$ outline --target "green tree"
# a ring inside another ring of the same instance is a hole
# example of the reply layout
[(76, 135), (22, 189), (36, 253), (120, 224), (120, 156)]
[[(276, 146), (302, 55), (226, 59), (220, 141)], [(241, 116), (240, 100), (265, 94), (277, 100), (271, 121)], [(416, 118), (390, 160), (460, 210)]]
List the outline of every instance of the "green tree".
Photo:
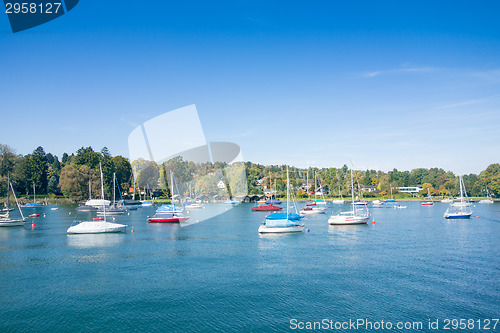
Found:
[(8, 145), (0, 144), (0, 176), (5, 176), (9, 173), (13, 172), (17, 157), (14, 150), (10, 147)]
[(480, 181), (483, 186), (487, 186), (490, 192), (496, 197), (500, 196), (500, 163), (495, 163), (488, 166), (485, 170), (480, 173)]
[[(87, 165), (89, 168), (94, 169), (99, 167), (99, 162), (101, 158), (100, 154), (99, 153), (94, 151), (92, 147), (91, 148), (90, 146), (85, 148), (83, 147), (77, 150), (77, 154), (74, 159), (74, 163), (77, 165)], [(67, 162), (68, 158), (66, 158)], [(64, 161), (64, 156), (63, 159)]]
[(12, 177), (14, 181), (14, 187), (17, 189), (15, 190), (25, 194), (29, 193), (32, 186), (32, 181), (31, 177), (32, 173), (32, 166), (31, 155), (27, 155), (19, 158), (16, 164)]
[(121, 188), (122, 192), (128, 190), (131, 184), (132, 168), (131, 164), (127, 159), (122, 156), (118, 155), (111, 159), (113, 163), (117, 181)]
[[(65, 197), (75, 199), (75, 201), (79, 201), (88, 198), (88, 186), (89, 176), (93, 174), (93, 179), (97, 179), (95, 170), (91, 170), (88, 166), (84, 165), (68, 164), (62, 168), (61, 173), (59, 180), (59, 186), (62, 192)], [(95, 195), (100, 192), (100, 186), (97, 186), (96, 181), (93, 184), (93, 194)], [(98, 181), (99, 185), (100, 185), (100, 181)]]
[(53, 174), (49, 179), (47, 187), (47, 193), (58, 194), (61, 192), (59, 186), (59, 180), (57, 176), (57, 175)]
[[(105, 195), (108, 197), (112, 196), (114, 184), (113, 183), (113, 174), (115, 170), (111, 155), (107, 147), (103, 147), (100, 154), (100, 159), (102, 167), (104, 187), (105, 191)], [(97, 169), (99, 165), (97, 162)]]
[(65, 164), (69, 161), (68, 160), (69, 157), (67, 153), (63, 153), (61, 162), (64, 164)]
[(151, 161), (144, 161), (143, 159), (143, 163), (138, 174), (137, 179), (137, 183), (139, 187), (146, 188), (152, 190), (159, 188), (159, 181), (160, 175), (158, 166), (155, 162)]
[(46, 155), (44, 149), (40, 146), (33, 151), (31, 156), (31, 160), (32, 170), (31, 179), (34, 183), (38, 193), (47, 193), (47, 188), (48, 180), (47, 176), (48, 166)]
[(54, 160), (51, 166), (52, 170), (54, 170), (57, 175), (59, 175), (61, 170), (61, 163), (59, 161), (57, 156), (54, 156)]

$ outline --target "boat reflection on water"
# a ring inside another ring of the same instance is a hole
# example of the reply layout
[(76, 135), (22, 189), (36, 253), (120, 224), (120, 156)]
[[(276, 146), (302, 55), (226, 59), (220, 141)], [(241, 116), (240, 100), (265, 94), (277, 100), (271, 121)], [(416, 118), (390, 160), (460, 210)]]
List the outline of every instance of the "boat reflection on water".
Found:
[(112, 247), (116, 246), (123, 242), (124, 238), (123, 234), (115, 233), (103, 233), (99, 234), (67, 234), (67, 244), (71, 247), (84, 249), (87, 248)]

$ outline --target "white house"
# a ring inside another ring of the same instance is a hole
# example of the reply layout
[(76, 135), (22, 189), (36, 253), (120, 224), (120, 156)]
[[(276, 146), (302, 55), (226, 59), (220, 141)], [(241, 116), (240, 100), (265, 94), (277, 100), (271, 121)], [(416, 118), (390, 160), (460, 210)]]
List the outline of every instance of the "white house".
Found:
[(399, 187), (397, 188), (399, 192), (412, 194), (417, 194), (424, 189), (420, 186), (422, 185), (415, 185), (417, 186), (403, 187)]

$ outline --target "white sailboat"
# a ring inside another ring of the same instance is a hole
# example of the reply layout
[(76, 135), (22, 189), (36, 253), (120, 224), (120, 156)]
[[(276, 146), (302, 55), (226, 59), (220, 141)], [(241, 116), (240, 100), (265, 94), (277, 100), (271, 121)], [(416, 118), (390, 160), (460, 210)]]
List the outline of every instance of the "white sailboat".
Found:
[(183, 204), (186, 210), (187, 209), (201, 209), (205, 208), (202, 202), (200, 198), (198, 203), (197, 200), (191, 198), (195, 196), (192, 195), (192, 189), (190, 184), (189, 187), (189, 193), (190, 195), (188, 199)]
[(472, 213), (467, 201), (467, 195), (462, 177), (460, 174), (459, 178), (460, 184), (460, 201), (461, 205), (455, 205), (456, 203), (451, 204), (444, 214), (443, 217), (447, 219), (466, 219), (471, 217)]
[[(315, 200), (313, 201), (317, 206), (320, 205), (327, 205), (327, 201), (325, 200), (325, 196), (323, 192), (323, 188), (322, 184), (321, 179), (318, 179), (318, 176), (316, 172), (315, 173)], [(317, 197), (318, 189), (317, 184), (319, 184), (320, 194), (321, 199), (317, 199)]]
[[(174, 201), (174, 185), (178, 189), (176, 183), (174, 183), (174, 176), (172, 171), (170, 171), (171, 181), (171, 205), (163, 205), (158, 208), (155, 215), (151, 217), (148, 217), (148, 223), (178, 223), (187, 221), (190, 217), (182, 214), (184, 208), (175, 206)], [(178, 190), (179, 202), (182, 202), (182, 199)]]
[(341, 188), (339, 184), (339, 198), (335, 199), (332, 200), (332, 203), (335, 204), (344, 204), (345, 201), (344, 200), (341, 193)]
[[(4, 213), (0, 214), (0, 227), (23, 226), (26, 221), (26, 219), (23, 214), (19, 204), (13, 188), (9, 178), (8, 177), (7, 186), (7, 211)], [(9, 202), (9, 193), (10, 189), (11, 189), (17, 205), (19, 212), (21, 216), (21, 219), (17, 218), (18, 219), (12, 218), (10, 217)]]
[(98, 209), (103, 206), (109, 206), (111, 202), (109, 200), (105, 200), (104, 197), (101, 199), (92, 199), (91, 188), (91, 180), (89, 177), (89, 199), (86, 201), (84, 206), (81, 206), (77, 208), (77, 210), (82, 211), (94, 211)]
[[(110, 222), (106, 221), (106, 207), (107, 206), (103, 205), (104, 216), (102, 217), (96, 218), (91, 221), (83, 221), (79, 223), (68, 228), (67, 233), (74, 234), (83, 234), (106, 233), (110, 233), (125, 232), (127, 225)], [(103, 174), (101, 165), (100, 164), (101, 186), (101, 195), (103, 201), (104, 199)]]
[(100, 207), (97, 211), (97, 215), (105, 215), (103, 214), (112, 215), (119, 215), (124, 214), (127, 210), (125, 206), (123, 205), (117, 205), (116, 202), (116, 186), (118, 185), (116, 179), (116, 173), (113, 173), (113, 202), (112, 206), (108, 207), (104, 206)]
[(491, 195), (488, 190), (487, 185), (486, 188), (486, 197), (488, 198), (480, 200), (479, 203), (486, 204), (492, 204), (495, 202), (492, 199)]
[[(317, 191), (315, 191), (315, 200), (311, 203), (308, 204), (300, 210), (300, 213), (305, 215), (309, 215), (322, 214), (326, 213), (327, 208), (325, 207), (320, 207), (320, 205), (322, 206), (326, 206), (326, 202), (324, 199), (324, 195), (321, 193), (322, 198), (321, 201), (317, 199)], [(315, 172), (314, 183), (315, 188), (317, 188), (316, 174)]]
[(391, 184), (390, 187), (390, 199), (385, 200), (384, 203), (392, 204), (396, 204), (397, 202), (397, 201), (393, 199), (393, 189)]
[(287, 168), (287, 204), (286, 213), (273, 213), (267, 216), (265, 220), (259, 227), (258, 232), (261, 233), (285, 233), (302, 232), (304, 229), (304, 224), (300, 222), (301, 216), (297, 214), (289, 213), (289, 203), (290, 191), (288, 166)]
[[(355, 206), (357, 205), (352, 204), (352, 211), (341, 212), (336, 215), (331, 215), (327, 222), (331, 225), (347, 225), (362, 224), (366, 224), (370, 216), (366, 202), (364, 203), (364, 209), (360, 209)], [(354, 189), (353, 172), (351, 167), (351, 183), (352, 201), (354, 204)]]
[[(462, 176), (460, 174), (459, 176), (460, 186), (461, 196), (460, 201), (454, 202), (450, 205), (453, 207), (469, 207), (471, 204), (469, 200), (466, 198), (468, 197), (467, 194)], [(462, 198), (465, 196), (466, 199)]]
[(420, 204), (423, 206), (430, 206), (434, 205), (434, 203), (432, 199), (432, 196), (430, 194), (430, 190), (428, 187), (428, 200), (425, 201)]

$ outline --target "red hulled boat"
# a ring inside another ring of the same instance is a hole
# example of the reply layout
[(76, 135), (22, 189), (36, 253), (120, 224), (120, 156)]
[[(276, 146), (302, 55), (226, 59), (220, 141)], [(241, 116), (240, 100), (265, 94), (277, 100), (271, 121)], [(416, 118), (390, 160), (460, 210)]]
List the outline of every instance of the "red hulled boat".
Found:
[(153, 216), (153, 217), (147, 219), (151, 223), (177, 223), (187, 221), (189, 218), (189, 216), (183, 216), (182, 214), (172, 213), (158, 213)]
[(252, 211), (277, 211), (282, 210), (282, 207), (271, 205), (273, 204), (268, 204), (270, 205), (264, 205), (251, 208)]

